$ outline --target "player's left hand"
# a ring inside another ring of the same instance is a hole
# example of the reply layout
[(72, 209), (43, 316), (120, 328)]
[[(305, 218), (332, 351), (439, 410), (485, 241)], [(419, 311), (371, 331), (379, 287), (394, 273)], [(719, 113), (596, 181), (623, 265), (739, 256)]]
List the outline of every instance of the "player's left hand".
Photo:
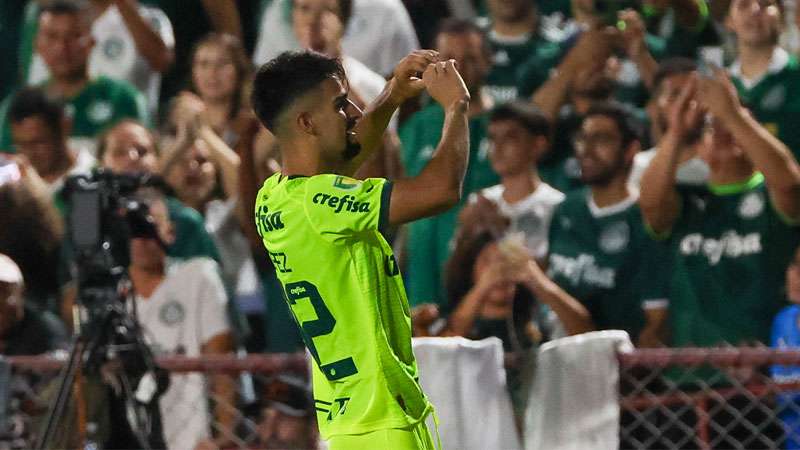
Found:
[(397, 101), (401, 103), (420, 94), (425, 88), (421, 75), (429, 65), (439, 61), (439, 52), (432, 50), (418, 50), (411, 53), (400, 61), (394, 70), (392, 82), (392, 95)]

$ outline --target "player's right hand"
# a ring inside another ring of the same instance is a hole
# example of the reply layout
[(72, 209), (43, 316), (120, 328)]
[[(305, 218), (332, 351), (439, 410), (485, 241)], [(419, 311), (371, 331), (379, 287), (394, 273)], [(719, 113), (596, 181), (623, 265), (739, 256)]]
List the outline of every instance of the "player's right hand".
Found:
[(462, 78), (455, 67), (455, 60), (451, 60), (430, 64), (423, 74), (423, 81), (429, 94), (446, 109), (460, 102), (468, 102), (470, 99), (470, 95)]

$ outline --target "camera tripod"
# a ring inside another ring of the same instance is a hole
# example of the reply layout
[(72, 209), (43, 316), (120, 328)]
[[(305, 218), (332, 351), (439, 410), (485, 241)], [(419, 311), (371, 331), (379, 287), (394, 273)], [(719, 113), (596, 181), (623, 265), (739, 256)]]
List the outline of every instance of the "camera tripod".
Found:
[(92, 375), (106, 375), (109, 367), (116, 378), (114, 393), (109, 392), (109, 417), (114, 434), (114, 448), (165, 448), (157, 399), (168, 387), (168, 376), (164, 370), (156, 367), (152, 353), (145, 343), (138, 322), (128, 312), (116, 292), (85, 292), (81, 305), (100, 305), (89, 315), (96, 317), (78, 330), (73, 342), (69, 357), (60, 375), (56, 398), (50, 407), (35, 449), (45, 449), (53, 438), (73, 393), (76, 404), (79, 442), (86, 442), (86, 413), (85, 396), (81, 394), (83, 382), (82, 370), (86, 370)]

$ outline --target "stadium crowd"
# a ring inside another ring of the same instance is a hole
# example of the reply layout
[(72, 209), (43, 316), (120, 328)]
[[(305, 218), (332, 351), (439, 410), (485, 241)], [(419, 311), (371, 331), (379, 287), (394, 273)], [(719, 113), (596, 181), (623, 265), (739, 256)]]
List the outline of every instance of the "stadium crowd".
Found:
[[(351, 100), (363, 107), (378, 96), (398, 61), (416, 48), (431, 48), (456, 61), (470, 93), (470, 157), (461, 203), (451, 210), (392, 231), (417, 336), (500, 337), (507, 355), (509, 383), (516, 410), (520, 411), (527, 354), (548, 339), (603, 329), (625, 329), (637, 346), (800, 345), (787, 337), (797, 335), (796, 304), (800, 304), (800, 34), (800, 13), (793, 0), (5, 0), (0, 3), (0, 237), (0, 355), (42, 354), (66, 346), (78, 293), (74, 254), (69, 243), (67, 178), (101, 168), (113, 174), (147, 176), (149, 182), (132, 194), (151, 211), (158, 237), (131, 238), (129, 271), (141, 324), (155, 353), (195, 356), (214, 353), (301, 351), (303, 345), (274, 272), (282, 264), (263, 249), (253, 214), (257, 188), (281, 167), (273, 137), (258, 123), (249, 106), (250, 79), (257, 67), (286, 50), (308, 49), (341, 58), (348, 76)], [(425, 97), (404, 104), (386, 132), (383, 147), (359, 172), (359, 178), (415, 176), (432, 157), (440, 137), (445, 111)], [(223, 428), (212, 432), (195, 406), (174, 399), (203, 397), (205, 386), (199, 375), (175, 375), (162, 409), (167, 444), (181, 442), (180, 448), (225, 446), (234, 426), (222, 407), (211, 410)], [(283, 379), (281, 389), (300, 392), (264, 403), (264, 447), (308, 446), (308, 428), (296, 418), (312, 416), (302, 383)], [(209, 379), (213, 396), (235, 402), (237, 388), (229, 377)]]

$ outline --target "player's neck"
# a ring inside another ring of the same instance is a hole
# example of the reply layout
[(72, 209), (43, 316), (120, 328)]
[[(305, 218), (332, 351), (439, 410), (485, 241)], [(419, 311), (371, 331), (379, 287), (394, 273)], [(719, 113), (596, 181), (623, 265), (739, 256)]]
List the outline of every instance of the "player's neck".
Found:
[(754, 79), (759, 78), (765, 74), (769, 68), (776, 45), (741, 45), (739, 51), (739, 59), (741, 66), (741, 72), (743, 77), (747, 79)]
[(625, 177), (618, 177), (605, 184), (599, 184), (591, 186), (591, 193), (592, 199), (597, 207), (601, 208), (614, 205), (623, 201), (632, 195), (631, 194), (629, 189), (627, 173)]
[(339, 173), (343, 170), (342, 163), (337, 164), (333, 162), (323, 160), (319, 148), (312, 142), (305, 140), (297, 140), (285, 139), (278, 145), (288, 150), (283, 153), (281, 174), (289, 176), (293, 175), (310, 176), (326, 173)]
[(503, 197), (506, 202), (511, 203), (515, 203), (527, 197), (534, 192), (539, 186), (541, 182), (537, 172), (534, 170), (528, 171), (502, 177), (501, 182), (503, 186)]

